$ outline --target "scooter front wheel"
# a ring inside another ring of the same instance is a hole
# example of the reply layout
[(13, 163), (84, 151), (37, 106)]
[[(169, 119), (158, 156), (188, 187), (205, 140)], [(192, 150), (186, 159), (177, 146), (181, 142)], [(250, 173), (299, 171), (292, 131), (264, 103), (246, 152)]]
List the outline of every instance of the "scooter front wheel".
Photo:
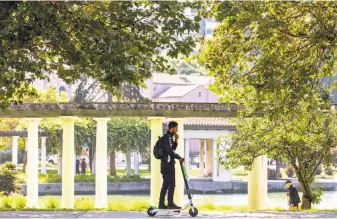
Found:
[(190, 216), (195, 217), (199, 214), (198, 213), (197, 207), (196, 209), (195, 206), (193, 211), (191, 207), (189, 211)]
[(149, 208), (147, 212), (148, 215), (152, 217), (156, 215), (156, 212), (152, 212), (154, 209), (153, 208)]

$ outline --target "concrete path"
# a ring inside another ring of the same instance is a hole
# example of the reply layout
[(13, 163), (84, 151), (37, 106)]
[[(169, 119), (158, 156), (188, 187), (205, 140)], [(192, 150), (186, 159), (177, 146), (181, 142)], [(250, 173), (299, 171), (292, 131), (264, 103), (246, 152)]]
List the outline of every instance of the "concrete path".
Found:
[[(96, 212), (92, 211), (88, 212), (56, 211), (52, 212), (34, 211), (4, 211), (0, 213), (0, 218), (151, 218), (144, 212)], [(279, 219), (294, 218), (298, 219), (311, 218), (337, 218), (337, 213), (333, 212), (316, 213), (282, 212), (264, 212), (252, 213), (230, 212), (203, 212), (199, 214), (197, 218), (214, 218), (243, 219), (268, 218)], [(185, 212), (179, 214), (170, 214), (172, 215), (161, 214), (155, 215), (157, 216), (153, 218), (192, 218)]]

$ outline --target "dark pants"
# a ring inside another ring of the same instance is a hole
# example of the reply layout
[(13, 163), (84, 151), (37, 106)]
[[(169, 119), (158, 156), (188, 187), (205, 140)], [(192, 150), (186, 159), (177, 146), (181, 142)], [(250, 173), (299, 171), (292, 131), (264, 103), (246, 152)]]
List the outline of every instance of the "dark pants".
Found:
[(174, 202), (173, 201), (175, 186), (175, 170), (174, 163), (166, 163), (162, 162), (161, 167), (161, 171), (163, 178), (163, 182), (161, 191), (160, 196), (159, 204), (162, 205), (163, 205), (165, 201), (165, 196), (168, 189), (168, 206), (173, 205)]

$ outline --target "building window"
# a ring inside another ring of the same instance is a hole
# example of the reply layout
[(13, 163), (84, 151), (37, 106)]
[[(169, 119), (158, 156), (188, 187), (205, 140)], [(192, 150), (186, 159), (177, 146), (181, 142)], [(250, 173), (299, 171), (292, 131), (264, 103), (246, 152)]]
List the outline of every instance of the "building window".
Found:
[(157, 91), (157, 86), (154, 86), (153, 89), (153, 91)]
[(207, 34), (213, 34), (214, 30), (215, 29), (209, 28), (207, 30)]
[(201, 96), (201, 92), (199, 92), (199, 99)]

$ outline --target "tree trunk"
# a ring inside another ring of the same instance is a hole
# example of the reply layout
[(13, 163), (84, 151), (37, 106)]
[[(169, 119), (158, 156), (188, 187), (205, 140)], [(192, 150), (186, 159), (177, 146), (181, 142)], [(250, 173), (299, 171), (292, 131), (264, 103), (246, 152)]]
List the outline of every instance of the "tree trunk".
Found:
[(89, 166), (91, 174), (93, 174), (93, 162), (95, 150), (94, 152), (94, 146), (93, 144), (89, 144)]
[(293, 162), (291, 163), (295, 170), (296, 176), (298, 180), (300, 187), (302, 191), (301, 209), (305, 210), (306, 209), (311, 209), (312, 198), (311, 191), (311, 182), (308, 182), (308, 180), (304, 180), (304, 179), (302, 176), (303, 172), (300, 171), (303, 169), (300, 169), (305, 167), (298, 167), (295, 162)]
[(25, 150), (23, 161), (23, 171), (26, 172), (26, 169), (28, 157), (27, 158), (28, 154), (28, 152), (29, 151)]
[(278, 160), (276, 160), (276, 180), (278, 180), (281, 178), (280, 174), (281, 176), (280, 172), (280, 170), (281, 162)]
[(303, 182), (300, 182), (300, 186), (303, 193), (302, 196), (302, 202), (301, 209), (311, 209), (311, 202), (310, 198), (311, 196), (309, 192), (308, 190), (307, 192), (307, 188)]
[(92, 165), (92, 174), (95, 175), (96, 173), (96, 153), (94, 153)]
[(126, 174), (127, 176), (131, 176), (131, 153), (130, 149), (127, 149), (126, 154)]
[(115, 151), (111, 151), (113, 152), (110, 152), (110, 175), (112, 176), (116, 176), (116, 169), (115, 160), (116, 154), (115, 156)]
[(134, 152), (134, 175), (137, 176), (139, 175), (139, 154), (138, 152)]

